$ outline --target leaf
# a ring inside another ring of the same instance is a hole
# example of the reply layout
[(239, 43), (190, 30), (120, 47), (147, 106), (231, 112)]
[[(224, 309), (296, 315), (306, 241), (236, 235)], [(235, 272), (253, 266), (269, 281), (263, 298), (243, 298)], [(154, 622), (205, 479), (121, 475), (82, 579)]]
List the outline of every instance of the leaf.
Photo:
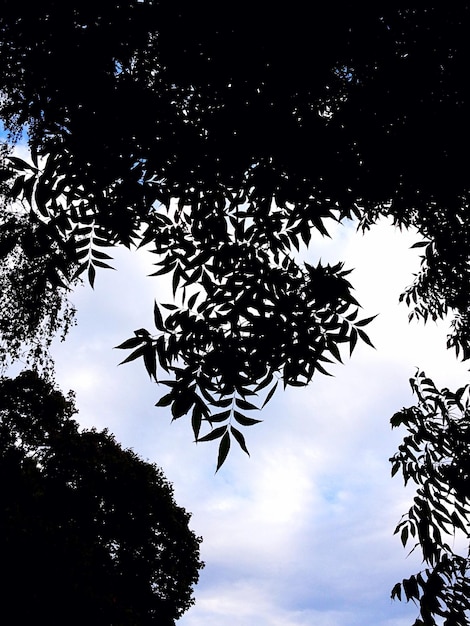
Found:
[(136, 330), (135, 329), (134, 334), (137, 336), (141, 336), (147, 338), (151, 337), (149, 331), (144, 328), (141, 328)]
[(79, 266), (74, 273), (71, 280), (73, 280), (72, 281), (80, 276), (88, 267), (88, 261), (87, 261), (83, 263), (79, 265)]
[(257, 410), (259, 409), (255, 405), (244, 400), (236, 397), (235, 402), (238, 407), (243, 410)]
[(399, 601), (401, 601), (401, 590), (402, 586), (401, 583), (396, 583), (391, 592), (391, 598), (393, 599), (398, 598)]
[(156, 301), (154, 303), (154, 320), (155, 326), (158, 330), (163, 331), (164, 331), (164, 324), (162, 316), (160, 310)]
[(92, 265), (94, 264), (89, 264), (88, 267), (88, 279), (91, 287), (94, 288), (94, 284), (96, 275), (96, 271), (94, 266)]
[(118, 364), (120, 365), (130, 362), (142, 356), (143, 356), (146, 346), (147, 345), (143, 345), (140, 347), (132, 353), (125, 359)]
[(197, 439), (197, 442), (205, 442), (214, 440), (218, 438), (222, 437), (223, 434), (227, 432), (227, 426), (222, 426), (214, 429), (206, 435), (201, 438)]
[(96, 267), (102, 267), (100, 268), (115, 270), (112, 266), (102, 261), (98, 260), (94, 259), (96, 260), (93, 260), (93, 265)]
[(415, 577), (412, 576), (408, 579), (403, 579), (403, 587), (407, 601), (411, 599), (419, 599), (419, 590), (417, 582)]
[(172, 282), (172, 286), (173, 296), (175, 296), (180, 280), (182, 276), (179, 265), (178, 264), (175, 268), (173, 275)]
[(150, 377), (157, 381), (156, 370), (156, 353), (155, 349), (151, 343), (146, 343), (145, 348), (143, 354), (144, 363), (148, 373)]
[(195, 303), (197, 298), (199, 295), (199, 293), (197, 292), (190, 297), (188, 301), (188, 308), (191, 309), (192, 309)]
[(393, 428), (399, 427), (403, 422), (403, 411), (399, 411), (394, 414), (390, 420), (391, 426)]
[(176, 263), (175, 263), (168, 266), (164, 266), (159, 270), (148, 275), (149, 277), (153, 277), (163, 275), (168, 273), (175, 267)]
[(193, 390), (186, 390), (184, 391), (180, 391), (174, 399), (171, 409), (173, 419), (177, 419), (188, 413), (188, 412), (194, 404), (196, 397)]
[(392, 467), (391, 473), (391, 477), (394, 477), (400, 468), (400, 462), (395, 462)]
[(273, 386), (267, 395), (262, 405), (262, 408), (270, 401), (274, 394), (276, 390), (278, 385), (278, 380)]
[(207, 420), (211, 423), (216, 422), (222, 422), (229, 418), (231, 414), (231, 410), (227, 410), (210, 416)]
[(328, 348), (334, 358), (340, 363), (342, 363), (341, 355), (339, 349), (337, 345), (334, 341), (334, 338), (333, 341), (329, 341), (328, 344)]
[(219, 445), (218, 460), (217, 464), (216, 473), (218, 471), (225, 461), (229, 452), (230, 448), (230, 437), (228, 431), (223, 435)]
[(212, 400), (211, 403), (212, 405), (217, 407), (224, 408), (230, 406), (233, 402), (233, 398), (222, 398), (218, 400)]
[(259, 420), (245, 416), (237, 411), (234, 411), (234, 416), (235, 420), (243, 426), (249, 426), (257, 424), (262, 422), (262, 420)]
[(378, 316), (376, 315), (373, 316), (368, 318), (355, 322), (355, 326), (357, 327), (361, 327), (365, 326), (375, 319)]
[(81, 247), (83, 245), (89, 245), (89, 240), (88, 236), (83, 239), (77, 241), (77, 237), (82, 237), (88, 235), (92, 232), (92, 226), (85, 226), (81, 227), (77, 227), (72, 231), (72, 235), (76, 243), (77, 247)]
[(195, 439), (197, 440), (199, 435), (201, 425), (202, 421), (202, 413), (198, 405), (195, 405), (193, 409), (191, 424), (192, 422), (192, 427)]
[(113, 257), (97, 249), (93, 248), (92, 247), (91, 253), (94, 258), (104, 260), (112, 260)]
[(451, 515), (451, 519), (454, 526), (455, 527), (461, 529), (465, 534), (466, 530), (465, 525), (459, 516), (456, 511), (453, 511)]
[[(316, 362), (314, 366), (316, 370), (327, 376), (334, 376), (322, 367), (318, 361)], [(303, 386), (305, 386), (304, 383)], [(290, 384), (292, 384), (291, 382)]]
[(165, 407), (170, 406), (174, 399), (174, 395), (172, 393), (168, 393), (160, 398), (158, 402), (154, 405), (157, 407)]
[(77, 260), (80, 260), (86, 257), (88, 257), (89, 251), (88, 247), (85, 247), (80, 250), (79, 248), (75, 255)]
[(375, 347), (368, 336), (363, 330), (359, 329), (357, 332), (362, 340), (371, 347), (375, 349)]
[(358, 331), (353, 327), (352, 329), (351, 327), (350, 340), (349, 338), (350, 344), (350, 354), (351, 356), (357, 343)]
[(268, 373), (268, 375), (264, 377), (258, 385), (257, 385), (255, 389), (255, 393), (257, 393), (264, 388), (268, 386), (271, 382), (273, 378), (273, 374), (272, 373)]
[(409, 533), (409, 531), (408, 526), (404, 526), (401, 532), (401, 540), (403, 547), (405, 547), (408, 539)]
[(131, 349), (136, 347), (142, 343), (142, 338), (140, 337), (132, 337), (121, 344), (117, 346), (113, 347), (116, 349)]
[(249, 452), (246, 446), (245, 439), (243, 435), (239, 430), (232, 426), (231, 425), (230, 430), (232, 434), (240, 446), (243, 451), (250, 457)]
[(165, 347), (165, 338), (163, 334), (156, 340), (156, 349), (159, 362), (161, 367), (168, 373), (168, 362), (167, 355)]
[(9, 156), (7, 159), (13, 167), (15, 169), (19, 171), (29, 170), (38, 171), (33, 166), (22, 159), (18, 157), (13, 156)]

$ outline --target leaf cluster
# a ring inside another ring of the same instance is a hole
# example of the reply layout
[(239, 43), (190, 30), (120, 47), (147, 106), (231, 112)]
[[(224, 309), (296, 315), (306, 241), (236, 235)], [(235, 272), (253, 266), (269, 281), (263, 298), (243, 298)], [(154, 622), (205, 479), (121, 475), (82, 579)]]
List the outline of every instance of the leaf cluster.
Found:
[[(134, 350), (123, 362), (142, 358), (150, 377), (170, 388), (156, 406), (170, 406), (174, 420), (190, 413), (196, 442), (220, 439), (218, 469), (226, 458), (232, 436), (246, 453), (246, 442), (238, 427), (252, 425), (259, 421), (245, 414), (263, 406), (271, 399), (280, 379), (284, 386), (304, 386), (310, 382), (315, 372), (329, 374), (325, 367), (335, 361), (343, 362), (339, 346), (346, 344), (351, 354), (359, 338), (372, 346), (364, 328), (373, 318), (357, 320), (359, 306), (353, 295), (342, 264), (330, 265), (298, 263), (290, 256), (292, 241), (297, 241), (296, 224), (280, 209), (272, 210), (277, 219), (276, 247), (271, 244), (268, 235), (275, 229), (271, 223), (268, 232), (250, 225), (252, 212), (237, 205), (233, 209), (214, 200), (207, 198), (202, 206), (178, 207), (172, 221), (161, 213), (157, 215), (163, 225), (154, 252), (162, 258), (158, 261), (156, 274), (171, 273), (174, 293), (181, 292), (181, 305), (155, 303), (154, 312), (156, 335), (142, 328), (117, 348)], [(201, 425), (222, 424), (201, 437)], [(195, 217), (205, 211), (204, 227), (196, 230), (198, 221)], [(163, 371), (173, 377), (162, 381)]]
[[(469, 595), (470, 549), (470, 430), (469, 426), (470, 398), (468, 386), (451, 393), (448, 389), (438, 390), (432, 381), (421, 371), (410, 382), (418, 401), (416, 406), (404, 409), (391, 418), (392, 427), (404, 426), (408, 432), (392, 460), (392, 476), (401, 470), (406, 485), (410, 480), (418, 486), (411, 508), (398, 525), (395, 532), (399, 533), (404, 547), (410, 540), (414, 542), (412, 550), (419, 549), (427, 567), (421, 572), (396, 584), (392, 591), (392, 598), (401, 599), (403, 592), (407, 601), (412, 600), (419, 604), (420, 618), (416, 620), (415, 625), (435, 626), (437, 617), (443, 618), (445, 625), (468, 626)], [(454, 547), (459, 536), (467, 544), (466, 551), (463, 555)]]
[(451, 331), (448, 336), (447, 347), (452, 349), (465, 360), (470, 357), (469, 315), (470, 303), (468, 290), (469, 274), (469, 236), (470, 226), (467, 205), (456, 207), (453, 212), (443, 210), (440, 206), (432, 205), (428, 210), (420, 212), (419, 221), (415, 218), (425, 239), (414, 246), (423, 248), (424, 253), (421, 257), (421, 267), (413, 283), (400, 298), (413, 308), (410, 314), (410, 319), (434, 320), (443, 319), (448, 313), (453, 312), (454, 317), (451, 323)]

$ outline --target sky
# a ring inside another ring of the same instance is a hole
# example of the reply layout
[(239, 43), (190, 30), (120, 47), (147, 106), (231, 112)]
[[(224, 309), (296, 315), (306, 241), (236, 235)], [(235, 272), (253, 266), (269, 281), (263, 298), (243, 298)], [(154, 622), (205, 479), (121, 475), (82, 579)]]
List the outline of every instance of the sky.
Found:
[(195, 604), (177, 624), (186, 626), (411, 626), (418, 613), (414, 605), (390, 600), (392, 585), (421, 569), (418, 554), (408, 557), (393, 529), (407, 510), (414, 490), (404, 488), (399, 474), (391, 480), (389, 459), (399, 445), (403, 432), (390, 430), (389, 419), (398, 410), (413, 403), (408, 381), (419, 366), (441, 387), (456, 388), (468, 382), (468, 368), (445, 349), (447, 325), (408, 323), (408, 311), (397, 299), (418, 268), (420, 249), (409, 249), (418, 238), (414, 233), (402, 233), (383, 221), (366, 235), (358, 234), (354, 225), (333, 227), (331, 240), (315, 237), (308, 257), (313, 261), (345, 261), (346, 268), (355, 268), (350, 277), (365, 317), (380, 313), (367, 330), (377, 349), (359, 344), (351, 358), (332, 368), (333, 378), (319, 374), (307, 388), (280, 391), (259, 415), (264, 422), (244, 430), (251, 457), (234, 446), (222, 469), (215, 475), (217, 443), (194, 444), (189, 419), (182, 418), (172, 423), (168, 410), (154, 406), (163, 391), (150, 382), (141, 361), (117, 366), (127, 354), (113, 348), (142, 327), (153, 330), (153, 299), (170, 303), (172, 295), (164, 279), (150, 278), (152, 255), (121, 250), (115, 254), (116, 271), (104, 270), (98, 273), (94, 292), (88, 284), (77, 288), (71, 299), (78, 309), (77, 322), (65, 342), (54, 345), (58, 381), (63, 391), (76, 390), (79, 422), (86, 427), (108, 428), (121, 444), (160, 466), (174, 487), (176, 502), (192, 513), (191, 528), (202, 537), (201, 555), (206, 564), (195, 591)]

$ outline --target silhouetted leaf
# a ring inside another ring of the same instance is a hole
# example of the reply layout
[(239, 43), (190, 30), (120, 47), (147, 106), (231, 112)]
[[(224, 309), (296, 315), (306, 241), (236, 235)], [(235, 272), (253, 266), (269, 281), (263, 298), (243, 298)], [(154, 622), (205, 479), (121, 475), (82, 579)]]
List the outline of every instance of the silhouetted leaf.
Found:
[(232, 434), (240, 446), (243, 451), (249, 456), (250, 456), (248, 450), (246, 446), (245, 439), (243, 435), (239, 430), (232, 426), (230, 428), (231, 435)]
[(208, 419), (209, 422), (222, 422), (228, 419), (230, 416), (232, 412), (231, 410), (227, 410), (216, 414), (211, 414), (209, 418)]
[(373, 316), (368, 318), (355, 322), (355, 326), (358, 327), (362, 327), (368, 324), (372, 321), (378, 316), (376, 315)]
[(172, 393), (168, 393), (159, 399), (155, 406), (160, 407), (165, 407), (171, 405), (174, 399), (174, 395)]
[(351, 356), (357, 343), (358, 331), (353, 327), (352, 329), (351, 327), (350, 338), (350, 354)]
[(276, 382), (270, 390), (267, 395), (263, 403), (262, 408), (271, 400), (277, 388), (278, 384), (277, 380)]
[(96, 271), (94, 266), (90, 263), (88, 266), (88, 279), (91, 287), (94, 288), (94, 284), (96, 275)]
[(401, 587), (402, 589), (401, 583), (396, 583), (391, 592), (391, 598), (393, 599), (398, 598), (399, 601), (401, 601)]
[(357, 333), (358, 331), (359, 336), (364, 342), (370, 346), (370, 347), (375, 348), (375, 347), (371, 341), (368, 336), (363, 330), (359, 329), (358, 329)]
[(192, 414), (192, 427), (195, 439), (197, 440), (199, 435), (201, 425), (203, 416), (201, 410), (197, 404), (196, 404), (193, 409)]
[(92, 248), (91, 251), (92, 256), (96, 259), (107, 260), (113, 259), (112, 258), (112, 257), (106, 253), (103, 252), (95, 248)]
[(131, 349), (136, 347), (142, 343), (142, 338), (140, 337), (133, 337), (114, 347), (117, 349)]
[(256, 424), (261, 423), (262, 420), (259, 420), (245, 416), (242, 414), (236, 411), (234, 411), (234, 417), (238, 423), (239, 423), (244, 426), (251, 426)]
[(218, 471), (225, 461), (227, 457), (228, 453), (230, 449), (230, 437), (228, 431), (222, 436), (219, 446), (218, 457), (216, 472)]
[(149, 376), (155, 380), (157, 379), (156, 368), (156, 355), (155, 348), (151, 344), (147, 343), (144, 350), (143, 355), (144, 363)]
[(197, 298), (199, 295), (199, 293), (195, 293), (189, 298), (188, 303), (188, 308), (191, 309), (193, 308)]
[(171, 408), (173, 419), (177, 419), (188, 413), (193, 406), (195, 402), (195, 395), (193, 391), (180, 391), (178, 395), (174, 399)]
[(243, 410), (258, 410), (258, 407), (257, 407), (251, 403), (244, 400), (240, 398), (236, 398), (235, 403), (237, 407)]
[(112, 266), (106, 263), (99, 260), (94, 259), (93, 261), (93, 265), (96, 267), (102, 267), (100, 268), (115, 270)]
[(201, 438), (197, 439), (197, 442), (205, 442), (214, 440), (221, 437), (227, 432), (227, 428), (226, 426), (222, 426), (214, 429), (209, 433)]
[(145, 344), (140, 346), (140, 347), (119, 363), (119, 365), (130, 362), (137, 359), (138, 358), (143, 356), (146, 349), (146, 345)]
[(158, 306), (158, 304), (155, 300), (154, 307), (154, 322), (157, 329), (161, 331), (164, 331), (164, 325), (162, 316)]
[(9, 163), (16, 169), (19, 171), (32, 170), (36, 169), (31, 165), (24, 160), (18, 157), (14, 156), (9, 156), (8, 159)]

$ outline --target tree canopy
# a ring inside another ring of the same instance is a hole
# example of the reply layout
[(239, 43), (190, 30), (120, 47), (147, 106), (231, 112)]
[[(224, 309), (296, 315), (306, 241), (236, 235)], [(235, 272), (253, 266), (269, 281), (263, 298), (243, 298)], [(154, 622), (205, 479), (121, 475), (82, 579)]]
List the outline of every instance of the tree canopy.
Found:
[[(112, 246), (148, 246), (155, 255), (155, 275), (170, 275), (175, 301), (154, 303), (155, 330), (139, 329), (118, 347), (132, 351), (123, 362), (142, 358), (148, 374), (165, 389), (157, 405), (170, 407), (174, 419), (189, 415), (196, 441), (219, 441), (217, 469), (224, 463), (233, 440), (248, 451), (241, 428), (256, 424), (255, 410), (269, 402), (279, 384), (302, 386), (353, 350), (358, 340), (372, 343), (364, 329), (373, 317), (361, 317), (344, 264), (305, 263), (301, 253), (316, 230), (327, 237), (330, 223), (354, 221), (365, 230), (385, 215), (398, 227), (418, 229), (423, 252), (421, 270), (401, 296), (418, 318), (433, 319), (454, 314), (447, 344), (464, 358), (470, 357), (469, 245), (469, 185), (465, 155), (470, 133), (468, 83), (470, 4), (372, 6), (354, 2), (311, 4), (296, 2), (273, 5), (264, 1), (231, 3), (142, 0), (82, 2), (3, 0), (0, 15), (0, 115), (8, 134), (1, 163), (2, 215), (0, 235), (3, 361), (26, 352), (32, 364), (47, 360), (47, 338), (70, 325), (74, 311), (65, 307), (67, 291), (85, 275), (93, 287), (97, 271), (112, 266)], [(27, 137), (31, 157), (24, 161), (11, 154), (11, 147), (23, 132)]]
[(202, 564), (199, 559), (199, 540), (188, 527), (189, 514), (174, 502), (171, 486), (157, 467), (142, 460), (130, 450), (123, 450), (107, 431), (81, 430), (71, 416), (76, 412), (72, 396), (65, 397), (51, 384), (29, 370), (14, 379), (0, 378), (0, 533), (2, 581), (2, 616), (6, 623), (82, 624), (86, 623), (129, 626), (157, 624), (170, 626), (193, 604), (192, 591)]
[[(156, 333), (141, 329), (120, 347), (135, 349), (128, 359), (143, 357), (149, 374), (170, 387), (159, 403), (171, 406), (174, 419), (190, 413), (196, 439), (220, 439), (219, 467), (233, 437), (246, 449), (240, 427), (256, 423), (246, 412), (258, 406), (251, 396), (265, 390), (261, 404), (270, 398), (279, 379), (286, 385), (305, 385), (332, 360), (341, 360), (341, 343), (352, 352), (358, 338), (370, 343), (363, 327), (371, 318), (357, 320), (357, 304), (342, 265), (304, 264), (296, 253), (315, 228), (326, 236), (329, 223), (356, 218), (364, 229), (386, 214), (401, 226), (415, 225), (423, 236), (423, 269), (404, 296), (416, 316), (437, 318), (451, 309), (456, 313), (449, 343), (468, 357), (467, 177), (462, 152), (468, 132), (466, 82), (468, 8), (364, 8), (353, 3), (311, 9), (301, 3), (275, 9), (263, 2), (221, 9), (214, 3), (130, 1), (125, 3), (39, 2), (32, 8), (5, 0), (0, 20), (2, 86), (1, 116), (12, 140), (24, 129), (32, 155), (29, 163), (14, 157), (4, 160), (2, 179), (5, 190), (1, 242), (5, 280), (6, 319), (15, 319), (14, 333), (3, 332), (9, 354), (13, 336), (23, 338), (70, 323), (71, 311), (59, 312), (67, 290), (84, 272), (93, 286), (97, 269), (111, 266), (110, 245), (150, 246), (156, 256), (156, 274), (171, 273), (177, 303), (155, 304)], [(32, 298), (19, 303), (12, 295), (27, 289)], [(222, 424), (201, 436), (201, 424)]]

